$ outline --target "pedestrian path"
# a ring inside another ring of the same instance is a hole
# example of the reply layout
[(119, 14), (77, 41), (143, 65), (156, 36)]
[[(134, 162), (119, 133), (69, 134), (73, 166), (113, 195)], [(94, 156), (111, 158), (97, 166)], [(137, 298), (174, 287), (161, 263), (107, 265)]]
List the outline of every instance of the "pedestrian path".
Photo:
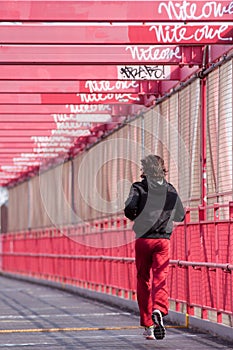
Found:
[(117, 349), (126, 350), (136, 349), (196, 350), (233, 349), (233, 344), (201, 332), (196, 333), (184, 328), (167, 324), (167, 334), (165, 340), (155, 341), (145, 340), (142, 335), (143, 330), (139, 325), (139, 318), (136, 314), (88, 299), (58, 289), (8, 278), (0, 276), (1, 291), (0, 296), (0, 350), (4, 349), (51, 350), (113, 350)]

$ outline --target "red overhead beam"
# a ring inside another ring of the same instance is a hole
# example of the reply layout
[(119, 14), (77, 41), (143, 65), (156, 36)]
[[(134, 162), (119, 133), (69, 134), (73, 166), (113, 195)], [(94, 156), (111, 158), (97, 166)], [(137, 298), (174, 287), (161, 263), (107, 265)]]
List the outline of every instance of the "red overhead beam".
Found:
[(15, 105), (11, 104), (1, 104), (0, 109), (0, 114), (15, 114), (17, 119), (17, 114), (37, 114), (39, 119), (40, 114), (62, 113), (60, 114), (71, 113), (81, 113), (94, 114), (98, 113), (105, 114), (111, 114), (112, 106), (107, 104), (105, 105), (90, 105), (84, 104), (80, 105), (72, 104), (59, 105), (61, 104), (46, 105), (36, 104), (32, 105), (26, 104), (19, 104)]
[(51, 130), (33, 130), (35, 131), (35, 135), (32, 134), (32, 130), (28, 129), (14, 130), (4, 130), (0, 128), (0, 136), (4, 136), (5, 137), (7, 136), (12, 137), (17, 136), (15, 137), (24, 136), (30, 136), (28, 137), (35, 136), (51, 136)]
[[(0, 154), (9, 153), (7, 154), (12, 154), (13, 158), (14, 156), (14, 155), (19, 153), (19, 151), (23, 153), (26, 153), (30, 151), (36, 154), (39, 158), (40, 154), (39, 152), (33, 152), (33, 147), (31, 148), (20, 148), (20, 150), (18, 150), (15, 148), (0, 148)], [(56, 147), (49, 147), (49, 146), (45, 148), (52, 149), (50, 152), (56, 152)], [(68, 151), (64, 149), (64, 150), (65, 151), (60, 153), (64, 153), (68, 152)], [(43, 154), (43, 152), (40, 153)], [(39, 151), (39, 148), (38, 149)]]
[(5, 123), (7, 122), (2, 122), (0, 125), (1, 131), (5, 130), (9, 131), (10, 130), (31, 130), (36, 132), (38, 130), (44, 130), (53, 129), (57, 129), (56, 124), (56, 123), (44, 123), (20, 122), (11, 122)]
[(74, 104), (60, 105), (28, 105), (22, 104), (24, 105), (1, 105), (0, 112), (0, 118), (7, 119), (8, 117), (17, 120), (21, 118), (34, 118), (39, 121), (40, 117), (45, 118), (47, 114), (55, 120), (62, 121), (67, 121), (67, 119), (73, 120), (71, 118), (78, 116), (79, 120), (86, 122), (87, 121), (102, 123), (107, 123), (110, 114), (113, 118), (118, 117), (136, 114), (145, 107), (138, 105), (127, 104), (123, 105), (117, 104), (119, 105), (90, 105), (86, 104), (78, 105)]
[(33, 105), (36, 104), (82, 104), (86, 103), (95, 104), (101, 104), (105, 103), (110, 104), (121, 104), (136, 103), (136, 104), (140, 102), (138, 94), (127, 94), (129, 93), (111, 94), (79, 94), (79, 96), (76, 94), (58, 94), (60, 93), (55, 94), (51, 93), (52, 94), (9, 94), (0, 94), (0, 105), (3, 104), (25, 104), (25, 103)]
[[(0, 129), (0, 137), (2, 136), (6, 137), (7, 136), (11, 137), (18, 136), (16, 137), (22, 136), (26, 137), (27, 136), (36, 136), (34, 137), (43, 136), (60, 136), (75, 137), (79, 137), (85, 135), (87, 130), (71, 129), (60, 129), (54, 128), (53, 130), (41, 129), (30, 129), (26, 128), (24, 129), (20, 129), (16, 130), (12, 129), (6, 130), (8, 129)], [(88, 136), (90, 133), (89, 131)]]
[[(17, 122), (7, 122), (9, 123), (4, 122), (0, 123), (0, 127), (2, 131), (5, 130), (9, 131), (10, 130), (31, 130), (37, 132), (37, 130), (54, 130), (58, 129), (57, 125), (56, 123), (51, 121), (45, 122), (21, 122), (15, 121)], [(65, 126), (61, 129), (82, 130), (87, 130), (87, 128), (91, 126), (90, 125), (86, 126), (82, 124), (86, 124), (78, 121), (76, 122), (60, 122), (60, 124), (64, 124), (64, 125), (68, 124), (71, 126), (65, 127)], [(93, 123), (89, 123), (87, 124), (91, 124)]]
[(87, 0), (75, 1), (65, 0), (49, 1), (33, 0), (17, 1), (1, 1), (0, 14), (0, 20), (23, 21), (115, 21), (183, 21), (231, 21), (232, 17), (233, 7), (232, 2), (228, 1), (173, 1), (163, 1), (159, 0), (147, 1), (91, 1)]
[(120, 81), (102, 80), (98, 81), (94, 80), (78, 81), (73, 80), (73, 81), (45, 80), (32, 80), (28, 81), (22, 80), (0, 80), (0, 93), (67, 93), (119, 93), (123, 92), (132, 93), (138, 93), (142, 91), (156, 91), (158, 87), (158, 82), (154, 81)]
[[(46, 156), (49, 160), (56, 158), (56, 154), (50, 153), (46, 154), (45, 156), (41, 154), (37, 154), (30, 152), (25, 152), (27, 153), (21, 152), (20, 152), (15, 155), (12, 155), (12, 153), (8, 153), (0, 154), (0, 159), (5, 159), (6, 163), (8, 158), (9, 162), (13, 162), (14, 158), (16, 158), (20, 157), (21, 159), (26, 157), (27, 159), (28, 157), (29, 161), (41, 161), (45, 160)], [(16, 164), (15, 166), (17, 166)], [(1, 166), (0, 168), (1, 170)], [(13, 164), (12, 165), (13, 167)]]
[(166, 66), (154, 64), (155, 65), (140, 65), (142, 66), (126, 65), (115, 66), (107, 65), (102, 66), (94, 65), (89, 66), (83, 65), (82, 66), (76, 65), (10, 65), (6, 65), (1, 65), (0, 74), (0, 80), (10, 80), (27, 79), (35, 80), (39, 79), (46, 80), (56, 79), (61, 80), (73, 79), (86, 80), (160, 80), (180, 80), (180, 70), (173, 66)]
[[(141, 45), (145, 44), (150, 45), (184, 45), (227, 44), (232, 44), (232, 23), (200, 23), (196, 24), (166, 23), (162, 24), (140, 25), (104, 25), (88, 25), (84, 26), (76, 25), (65, 26), (59, 25), (50, 26), (46, 25), (28, 25), (0, 26), (1, 44), (79, 44), (100, 45), (107, 44), (111, 45), (115, 44), (120, 45)], [(105, 50), (111, 61), (111, 53), (102, 47), (100, 49)], [(101, 51), (98, 56), (102, 60), (108, 61), (108, 57), (101, 58)], [(73, 49), (70, 54), (75, 54), (79, 49)]]
[[(1, 141), (0, 143), (0, 147), (5, 149), (15, 149), (16, 152), (17, 150), (17, 149), (21, 151), (21, 148), (26, 148), (30, 149), (37, 148), (37, 144), (33, 142), (25, 142), (27, 143), (20, 142), (22, 143), (18, 142), (15, 148), (14, 143), (10, 143), (10, 142), (2, 144), (1, 145)], [(43, 145), (40, 147), (62, 147), (67, 149), (68, 151), (72, 144), (68, 145), (64, 145), (62, 142), (60, 146), (58, 143), (52, 142), (46, 142), (42, 143), (39, 143)], [(5, 147), (2, 147), (3, 146)], [(23, 159), (22, 160), (23, 162)]]
[(59, 144), (65, 146), (72, 145), (74, 139), (73, 137), (53, 136), (38, 136), (40, 137), (34, 136), (22, 136), (16, 137), (4, 136), (0, 136), (0, 144), (6, 144), (11, 145), (16, 143), (19, 144), (30, 144), (34, 145), (39, 144), (56, 144), (54, 143)]
[(53, 113), (55, 114), (40, 114), (42, 115), (34, 114), (0, 114), (0, 127), (6, 123), (12, 126), (13, 129), (13, 123), (26, 123), (27, 126), (29, 122), (30, 123), (35, 123), (35, 126), (42, 123), (48, 126), (49, 128), (49, 124), (55, 122), (86, 123), (82, 125), (87, 125), (91, 126), (92, 124), (111, 121), (111, 115), (105, 114), (92, 114), (91, 116), (87, 116), (87, 114), (75, 114), (71, 113), (61, 114)]
[(11, 123), (28, 123), (32, 122), (37, 123), (44, 123), (44, 124), (53, 122), (54, 120), (53, 116), (50, 114), (40, 114), (42, 115), (34, 114), (17, 114), (19, 115), (11, 114), (0, 114), (0, 126), (1, 128), (1, 124), (7, 123), (10, 125), (14, 125)]
[(141, 46), (127, 46), (101, 45), (97, 46), (91, 45), (81, 45), (77, 46), (65, 45), (55, 45), (51, 46), (45, 45), (0, 45), (0, 63), (11, 64), (9, 63), (28, 64), (26, 63), (65, 64), (69, 63), (74, 64), (103, 64), (107, 65), (130, 64), (156, 64), (173, 65), (177, 64), (196, 65), (202, 64), (202, 46), (193, 47), (171, 46)]
[[(20, 165), (25, 166), (30, 166), (36, 163), (39, 165), (43, 163), (42, 162), (41, 159), (37, 158), (39, 159), (33, 158), (30, 162), (30, 158), (29, 158), (24, 161), (22, 160), (21, 164), (19, 163), (14, 163), (13, 159), (16, 158), (21, 158), (16, 156), (12, 158), (12, 154), (8, 154), (8, 158), (7, 159), (2, 157), (1, 153), (0, 155), (0, 158), (1, 166), (8, 166), (13, 167), (15, 165), (20, 167)], [(0, 174), (2, 175), (10, 172), (3, 170), (2, 171), (0, 167)], [(9, 158), (10, 155), (10, 160)], [(13, 170), (12, 172), (14, 172)]]
[(20, 151), (21, 153), (21, 148), (25, 148), (32, 149), (34, 147), (36, 147), (36, 144), (28, 139), (28, 142), (24, 143), (25, 142), (17, 142), (17, 146), (14, 142), (7, 142), (1, 143), (1, 139), (0, 142), (0, 149), (3, 148), (5, 150), (10, 149), (14, 149), (16, 153), (17, 152)]
[(19, 143), (17, 142), (22, 143), (22, 142), (25, 143), (32, 143), (31, 137), (21, 136), (17, 137), (13, 136), (15, 137), (5, 136), (0, 136), (0, 143)]

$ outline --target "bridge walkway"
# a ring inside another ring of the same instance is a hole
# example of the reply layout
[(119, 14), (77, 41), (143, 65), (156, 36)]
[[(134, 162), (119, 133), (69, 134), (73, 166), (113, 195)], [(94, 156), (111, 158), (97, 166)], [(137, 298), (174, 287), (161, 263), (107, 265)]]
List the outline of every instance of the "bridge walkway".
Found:
[(66, 291), (46, 286), (15, 279), (0, 276), (1, 291), (0, 296), (0, 350), (12, 349), (19, 350), (75, 350), (113, 350), (117, 349), (126, 350), (160, 349), (173, 350), (212, 350), (217, 349), (222, 350), (233, 349), (233, 345), (225, 341), (200, 331), (196, 332), (186, 328), (166, 323), (167, 333), (165, 340), (148, 341), (142, 337), (143, 330), (139, 325), (139, 318), (137, 314), (108, 305), (95, 300), (87, 299)]

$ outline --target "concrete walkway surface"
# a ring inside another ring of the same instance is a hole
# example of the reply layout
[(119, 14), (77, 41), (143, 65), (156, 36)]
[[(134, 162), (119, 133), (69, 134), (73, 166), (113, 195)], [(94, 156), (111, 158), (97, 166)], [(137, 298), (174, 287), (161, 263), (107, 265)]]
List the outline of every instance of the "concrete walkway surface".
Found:
[(224, 350), (233, 349), (233, 344), (221, 339), (202, 332), (194, 332), (183, 327), (166, 324), (167, 332), (165, 339), (152, 341), (144, 339), (142, 335), (143, 330), (139, 325), (139, 316), (135, 313), (114, 307), (105, 303), (89, 299), (51, 287), (0, 276), (1, 291), (0, 296), (0, 350), (12, 349), (19, 350), (25, 349), (32, 350), (113, 350), (117, 349), (124, 350), (138, 349), (195, 350), (219, 349)]

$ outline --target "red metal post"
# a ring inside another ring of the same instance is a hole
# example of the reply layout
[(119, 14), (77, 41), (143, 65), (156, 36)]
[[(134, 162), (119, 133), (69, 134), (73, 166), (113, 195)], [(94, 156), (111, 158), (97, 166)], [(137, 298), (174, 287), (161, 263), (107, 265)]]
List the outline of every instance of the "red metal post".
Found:
[[(207, 192), (206, 171), (206, 124), (207, 118), (206, 99), (207, 95), (206, 90), (206, 79), (204, 76), (204, 78), (200, 80), (201, 88), (201, 109), (200, 107), (201, 113), (201, 183), (202, 190), (201, 193), (201, 202), (203, 207), (205, 208), (207, 204)], [(206, 216), (206, 210), (203, 211), (203, 216), (202, 220), (205, 220)]]
[[(219, 262), (219, 239), (218, 230), (219, 210), (219, 205), (217, 202), (214, 206), (214, 218), (215, 238), (215, 260), (218, 265)], [(216, 269), (216, 307), (218, 311), (220, 308), (220, 288), (221, 284), (220, 275), (220, 270), (218, 269)], [(219, 310), (217, 313), (217, 321), (218, 323), (222, 323), (222, 314)]]

